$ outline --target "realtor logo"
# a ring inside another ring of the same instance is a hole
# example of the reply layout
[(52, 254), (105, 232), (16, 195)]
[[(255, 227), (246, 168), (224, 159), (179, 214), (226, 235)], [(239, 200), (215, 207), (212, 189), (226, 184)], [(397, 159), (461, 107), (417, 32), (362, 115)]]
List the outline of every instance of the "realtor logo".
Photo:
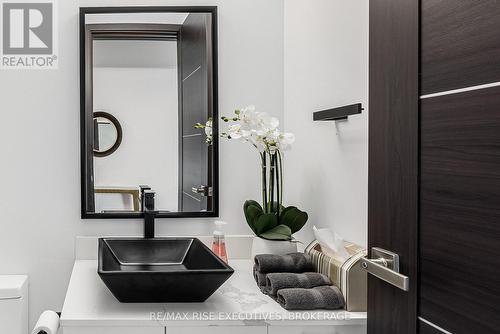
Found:
[(27, 0), (31, 2), (23, 2), (16, 0), (1, 0), (2, 17), (2, 41), (1, 64), (1, 69), (52, 69), (57, 68), (56, 41), (57, 34), (55, 20), (54, 10), (55, 4), (53, 0)]

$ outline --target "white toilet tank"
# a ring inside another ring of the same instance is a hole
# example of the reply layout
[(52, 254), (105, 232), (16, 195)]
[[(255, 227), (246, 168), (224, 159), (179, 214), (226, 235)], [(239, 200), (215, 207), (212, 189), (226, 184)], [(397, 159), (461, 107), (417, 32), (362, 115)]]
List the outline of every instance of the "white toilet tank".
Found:
[(0, 275), (0, 333), (19, 334), (28, 334), (28, 277), (24, 275)]

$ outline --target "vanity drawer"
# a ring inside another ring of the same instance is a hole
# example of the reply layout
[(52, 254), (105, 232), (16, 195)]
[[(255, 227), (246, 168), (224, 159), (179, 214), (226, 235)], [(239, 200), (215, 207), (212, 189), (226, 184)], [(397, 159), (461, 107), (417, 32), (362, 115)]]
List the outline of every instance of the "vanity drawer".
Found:
[(63, 330), (63, 334), (165, 334), (165, 327), (65, 327)]
[(366, 334), (366, 326), (362, 325), (350, 325), (328, 326), (317, 326), (311, 325), (313, 326), (269, 326), (268, 330), (268, 334)]
[(166, 334), (193, 334), (197, 333), (210, 334), (267, 334), (267, 326), (196, 326), (190, 327), (186, 326), (178, 327), (173, 327), (167, 326), (166, 330)]

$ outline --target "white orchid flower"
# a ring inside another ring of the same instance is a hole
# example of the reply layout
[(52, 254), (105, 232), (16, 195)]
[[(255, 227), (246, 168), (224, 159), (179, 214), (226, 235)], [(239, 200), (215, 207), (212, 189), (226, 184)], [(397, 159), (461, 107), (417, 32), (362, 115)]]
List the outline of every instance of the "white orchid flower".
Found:
[(232, 122), (228, 127), (227, 132), (222, 134), (230, 139), (240, 140), (244, 142), (248, 142), (258, 149), (260, 153), (265, 152), (273, 154), (281, 150), (287, 149), (295, 140), (294, 134), (280, 132), (278, 128), (280, 123), (278, 119), (264, 112), (258, 112), (252, 104), (235, 112), (235, 117), (221, 117), (226, 122)]
[(242, 123), (249, 126), (253, 125), (257, 122), (257, 118), (258, 114), (255, 110), (255, 107), (252, 105), (241, 109), (239, 115), (239, 117)]
[(279, 130), (277, 129), (273, 129), (275, 130), (268, 131), (266, 134), (267, 141), (268, 140), (272, 142), (277, 142), (279, 139), (281, 134)]
[(263, 138), (252, 136), (254, 137), (250, 137), (249, 142), (253, 144), (258, 150), (261, 153), (266, 151), (266, 145), (262, 139)]
[(278, 128), (279, 124), (279, 120), (276, 118), (271, 116), (264, 112), (261, 113), (260, 112), (258, 116), (259, 120), (259, 125), (261, 125), (262, 129), (267, 130), (273, 130)]
[(289, 145), (293, 144), (295, 141), (295, 135), (291, 133), (283, 133), (281, 134), (280, 135), (280, 143), (284, 144)]
[(281, 133), (278, 141), (279, 143), (280, 150), (286, 150), (290, 148), (291, 144), (295, 141), (295, 137), (294, 134), (290, 133)]
[(194, 128), (197, 129), (204, 129), (204, 130), (206, 137), (205, 141), (208, 145), (212, 145), (213, 143), (213, 123), (212, 118), (209, 118), (206, 122), (205, 124), (197, 123), (195, 124)]
[(206, 122), (205, 129), (205, 133), (207, 137), (212, 136), (213, 132), (213, 125), (211, 120), (210, 120)]
[(231, 139), (239, 139), (242, 137), (241, 130), (241, 124), (237, 123), (236, 124), (230, 125), (228, 128), (228, 135), (229, 135)]

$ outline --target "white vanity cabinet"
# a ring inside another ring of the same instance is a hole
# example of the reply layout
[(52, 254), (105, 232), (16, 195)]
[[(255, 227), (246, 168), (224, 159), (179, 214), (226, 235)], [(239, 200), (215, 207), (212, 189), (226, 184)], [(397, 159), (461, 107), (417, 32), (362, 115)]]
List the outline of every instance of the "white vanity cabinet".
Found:
[(269, 326), (267, 334), (365, 334), (366, 330), (364, 326), (354, 325), (352, 326), (346, 325), (342, 326)]
[[(331, 311), (289, 312), (283, 309), (268, 296), (262, 294), (256, 285), (252, 273), (252, 262), (248, 260), (230, 260), (230, 265), (236, 272), (205, 303), (177, 303), (159, 304), (119, 303), (97, 275), (97, 260), (91, 260), (77, 260), (74, 266), (61, 316), (61, 326), (64, 334), (249, 334), (366, 334), (366, 313), (362, 312)], [(207, 314), (212, 314), (208, 319), (201, 316)], [(179, 318), (172, 317), (177, 314)]]
[(188, 326), (172, 327), (166, 326), (166, 334), (195, 334), (199, 333), (206, 334), (267, 334), (267, 326), (204, 326), (200, 327)]
[(364, 327), (344, 325), (346, 326), (186, 326), (164, 327), (66, 327), (63, 334), (154, 334), (195, 334), (199, 333), (208, 334), (365, 334)]
[(165, 334), (165, 327), (65, 327), (63, 330), (63, 334)]

